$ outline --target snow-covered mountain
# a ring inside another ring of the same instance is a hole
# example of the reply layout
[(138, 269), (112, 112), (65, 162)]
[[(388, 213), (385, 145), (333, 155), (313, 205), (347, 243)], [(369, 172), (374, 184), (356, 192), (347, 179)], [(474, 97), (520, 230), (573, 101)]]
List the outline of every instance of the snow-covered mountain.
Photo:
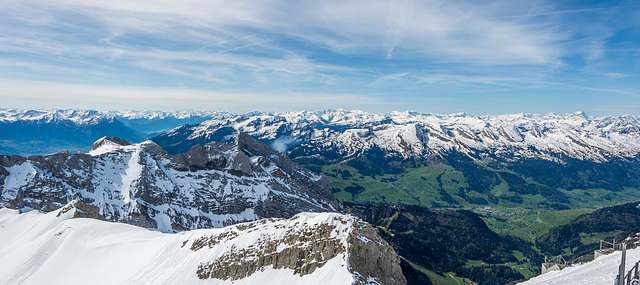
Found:
[(147, 141), (137, 144), (130, 144), (123, 139), (105, 137), (95, 142), (90, 153), (58, 153), (53, 155), (26, 157), (0, 155), (0, 201), (6, 206), (16, 208), (28, 207), (47, 212), (55, 210), (73, 200), (78, 200), (87, 205), (92, 217), (133, 224), (166, 232), (226, 226), (235, 223), (274, 217), (288, 218), (300, 212), (342, 211), (340, 206), (333, 196), (328, 180), (292, 162), (286, 154), (279, 152), (241, 132), (232, 143), (213, 143), (195, 146), (186, 153), (171, 156), (153, 142)]
[(259, 113), (232, 116), (226, 114), (194, 126), (179, 127), (153, 139), (170, 152), (180, 152), (196, 144), (214, 141), (230, 141), (237, 132), (245, 132), (281, 151), (287, 150), (295, 158), (306, 157), (330, 161), (347, 159), (368, 151), (381, 152), (388, 158), (405, 159), (437, 157), (452, 152), (460, 152), (476, 158), (487, 157), (501, 157), (511, 159), (521, 157), (540, 157), (551, 159), (564, 156), (583, 160), (603, 161), (613, 157), (631, 157), (640, 153), (640, 118), (633, 116), (605, 117), (596, 118), (580, 113), (560, 115), (550, 114), (539, 115), (523, 114), (492, 116), (473, 116), (465, 114), (442, 115), (422, 114), (411, 112), (393, 112), (389, 114), (377, 114), (358, 111), (330, 110), (315, 112)]
[(169, 234), (145, 229), (129, 225), (75, 217), (85, 215), (86, 210), (74, 201), (60, 209), (46, 214), (33, 211), (24, 213), (6, 208), (0, 209), (0, 284), (257, 284), (407, 284), (399, 265), (400, 260), (391, 246), (379, 237), (374, 228), (354, 217), (335, 213), (300, 213), (289, 219), (269, 219), (239, 224), (218, 229), (206, 229)]

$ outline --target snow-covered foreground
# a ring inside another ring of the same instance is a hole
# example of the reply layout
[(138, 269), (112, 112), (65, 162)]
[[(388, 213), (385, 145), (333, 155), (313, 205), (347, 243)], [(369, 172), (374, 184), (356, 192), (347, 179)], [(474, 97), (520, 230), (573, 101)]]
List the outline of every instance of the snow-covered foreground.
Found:
[[(533, 278), (525, 282), (519, 284), (525, 285), (546, 284), (579, 285), (591, 285), (614, 284), (618, 271), (621, 259), (621, 251), (614, 252), (614, 253), (600, 257), (593, 261), (585, 264), (566, 268), (563, 270), (550, 272)], [(632, 268), (635, 263), (640, 259), (640, 248), (627, 250), (626, 257), (626, 268), (625, 273)]]
[[(168, 234), (129, 225), (84, 218), (72, 218), (76, 209), (67, 205), (68, 211), (58, 210), (45, 214), (34, 211), (23, 213), (5, 208), (0, 208), (0, 284), (306, 284), (352, 284), (360, 276), (349, 263), (350, 234), (360, 221), (352, 217), (333, 213), (302, 213), (290, 219), (270, 219), (240, 224), (218, 229), (208, 229)], [(326, 260), (318, 260), (318, 254), (310, 263), (307, 259), (300, 269), (276, 264), (275, 260), (283, 257), (277, 255), (293, 249), (303, 252), (311, 246), (316, 253), (318, 241), (327, 241), (321, 245), (325, 248), (333, 242), (334, 248), (327, 257), (326, 251), (321, 251)], [(220, 272), (220, 266), (243, 263), (255, 265), (244, 269), (236, 267), (234, 272), (225, 273), (227, 280), (217, 279), (214, 271)], [(304, 239), (310, 233), (322, 232), (323, 228), (327, 234), (320, 237)], [(364, 275), (364, 279), (376, 280), (371, 277)], [(270, 257), (269, 261), (264, 262), (264, 257)], [(236, 275), (244, 278), (233, 280)]]

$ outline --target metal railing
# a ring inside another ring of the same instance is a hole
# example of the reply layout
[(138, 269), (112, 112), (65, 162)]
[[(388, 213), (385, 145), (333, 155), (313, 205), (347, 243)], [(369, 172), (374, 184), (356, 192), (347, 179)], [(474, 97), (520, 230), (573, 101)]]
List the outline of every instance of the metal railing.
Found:
[(640, 262), (639, 260), (628, 272), (625, 276), (623, 280), (622, 284), (627, 285), (636, 285), (640, 284), (639, 266)]
[(568, 263), (569, 266), (577, 265), (585, 263), (584, 262), (584, 256), (579, 256), (581, 257), (578, 257), (574, 259), (569, 262)]
[(616, 246), (615, 239), (613, 239), (613, 243), (608, 242), (604, 240), (600, 240), (600, 250), (604, 249), (603, 248), (603, 244), (607, 244), (612, 246), (612, 248), (616, 249)]
[(561, 256), (563, 255), (558, 255), (558, 256), (550, 258), (550, 259), (545, 256), (545, 262), (543, 263), (550, 263), (561, 264), (564, 266), (568, 265), (567, 264), (567, 261)]
[(621, 261), (619, 268), (619, 272), (617, 276), (615, 281), (615, 285), (640, 285), (640, 276), (639, 271), (640, 261), (636, 262), (632, 268), (625, 274), (626, 252), (627, 247), (625, 242), (621, 247), (622, 248)]

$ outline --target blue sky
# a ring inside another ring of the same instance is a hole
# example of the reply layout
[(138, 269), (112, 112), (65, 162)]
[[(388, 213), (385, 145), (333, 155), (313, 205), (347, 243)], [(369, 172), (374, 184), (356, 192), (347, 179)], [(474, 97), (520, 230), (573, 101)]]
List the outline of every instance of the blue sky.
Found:
[(57, 108), (219, 110), (236, 112), (306, 110), (345, 108), (379, 112), (410, 110), (442, 114), (465, 112), (477, 115), (515, 113), (567, 113), (583, 111), (590, 115), (640, 114), (640, 1), (509, 1), (409, 0), (376, 1), (370, 0), (269, 1), (85, 0), (0, 0), (0, 108)]

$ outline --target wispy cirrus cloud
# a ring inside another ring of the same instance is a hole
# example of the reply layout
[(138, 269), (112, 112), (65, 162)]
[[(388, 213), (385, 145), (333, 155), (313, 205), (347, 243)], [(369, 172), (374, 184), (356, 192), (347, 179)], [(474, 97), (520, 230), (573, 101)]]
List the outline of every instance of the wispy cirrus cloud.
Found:
[[(379, 53), (378, 58), (390, 59), (398, 46), (405, 52), (422, 52), (422, 58), (441, 58), (447, 61), (464, 61), (512, 64), (546, 64), (557, 60), (559, 53), (554, 46), (557, 36), (550, 27), (529, 26), (525, 23), (495, 19), (496, 14), (514, 13), (512, 6), (504, 11), (468, 2), (429, 1), (419, 2), (399, 0), (389, 1), (322, 1), (297, 5), (284, 1), (255, 2), (251, 1), (76, 1), (69, 0), (53, 3), (45, 1), (12, 1), (3, 16), (15, 25), (28, 27), (7, 37), (19, 49), (29, 51), (25, 46), (38, 41), (30, 51), (48, 54), (69, 54), (86, 50), (88, 44), (105, 49), (105, 55), (116, 56), (126, 53), (127, 49), (150, 46), (172, 50), (178, 49), (196, 52), (198, 48), (207, 48), (212, 52), (236, 52), (241, 55), (249, 53), (274, 58), (316, 57), (297, 46), (305, 41), (338, 53), (350, 54), (363, 52), (373, 54)], [(294, 46), (285, 46), (283, 38), (293, 38)], [(237, 52), (245, 48), (247, 52)]]

